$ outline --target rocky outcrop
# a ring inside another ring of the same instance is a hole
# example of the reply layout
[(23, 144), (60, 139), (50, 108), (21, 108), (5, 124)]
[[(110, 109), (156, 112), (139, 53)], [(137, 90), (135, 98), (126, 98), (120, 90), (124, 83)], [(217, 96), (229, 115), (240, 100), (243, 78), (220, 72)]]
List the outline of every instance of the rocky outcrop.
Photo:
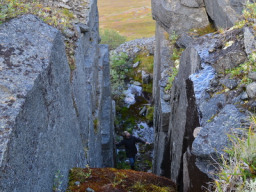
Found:
[(210, 17), (214, 22), (217, 27), (226, 28), (232, 27), (239, 19), (245, 4), (246, 4), (247, 1), (245, 0), (205, 0), (205, 4), (207, 12), (208, 13)]
[(190, 1), (186, 0), (174, 0), (170, 1), (166, 0), (152, 0), (152, 10), (153, 18), (157, 21), (160, 26), (164, 28), (167, 32), (171, 33), (174, 31), (178, 33), (179, 34), (192, 28), (201, 28), (205, 27), (210, 24), (209, 23), (207, 14), (205, 9), (203, 6), (203, 2), (200, 0), (197, 1), (195, 0)]
[[(249, 55), (255, 48), (255, 43), (254, 36), (250, 28), (238, 29), (229, 30), (222, 34), (208, 34), (201, 37), (189, 35), (186, 31), (191, 28), (196, 28), (197, 24), (193, 23), (189, 26), (190, 22), (189, 18), (180, 25), (175, 22), (182, 19), (182, 11), (175, 15), (169, 13), (174, 10), (185, 6), (192, 10), (200, 12), (204, 8), (217, 27), (231, 27), (238, 19), (244, 4), (239, 1), (205, 1), (205, 6), (198, 1), (153, 1), (153, 16), (157, 21), (154, 79), (154, 84), (153, 88), (155, 109), (154, 117), (155, 135), (155, 153), (153, 167), (153, 172), (171, 178), (173, 182), (178, 183), (179, 191), (202, 191), (201, 186), (212, 178), (213, 172), (216, 171), (213, 159), (217, 160), (222, 153), (223, 155), (223, 150), (230, 142), (226, 134), (242, 134), (237, 128), (247, 126), (249, 110), (255, 101), (255, 84), (254, 82), (246, 86), (241, 81), (241, 76), (233, 76), (227, 72), (233, 70), (248, 60)], [(185, 48), (180, 60), (179, 71), (172, 85), (170, 96), (168, 101), (162, 99), (161, 94), (168, 94), (164, 89), (168, 81), (168, 73), (173, 72), (169, 69), (175, 65), (169, 60), (173, 53), (173, 47), (180, 48)], [(172, 45), (165, 43), (164, 33), (168, 32), (171, 36), (173, 29), (181, 35), (176, 44)], [(164, 113), (163, 107), (167, 105), (168, 113)], [(252, 73), (247, 76), (253, 81), (254, 77)], [(164, 17), (161, 13), (167, 10), (171, 11), (165, 13)]]
[(62, 184), (58, 187), (63, 191), (67, 184), (69, 169), (73, 167), (84, 167), (87, 163), (92, 167), (113, 166), (113, 122), (112, 103), (110, 87), (108, 47), (104, 45), (99, 46), (97, 1), (90, 1), (87, 14), (89, 19), (84, 23), (88, 27), (87, 31), (78, 30), (75, 51), (75, 70), (70, 70), (66, 55), (64, 38), (58, 30), (44, 23), (33, 15), (25, 15), (0, 25), (0, 60), (2, 64), (0, 68), (0, 90), (1, 94), (0, 117), (0, 191), (51, 191), (54, 185), (54, 176), (58, 177)]

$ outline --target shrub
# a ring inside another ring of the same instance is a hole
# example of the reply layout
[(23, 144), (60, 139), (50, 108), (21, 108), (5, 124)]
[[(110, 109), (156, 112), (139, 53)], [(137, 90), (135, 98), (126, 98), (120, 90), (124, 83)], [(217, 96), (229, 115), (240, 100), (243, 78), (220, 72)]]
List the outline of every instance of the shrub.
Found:
[(110, 59), (111, 70), (110, 71), (111, 76), (112, 92), (115, 98), (115, 96), (117, 96), (119, 97), (122, 93), (124, 89), (125, 83), (124, 81), (130, 69), (130, 66), (128, 62), (128, 55), (124, 53), (121, 53), (117, 55), (113, 55)]
[(120, 45), (126, 41), (126, 37), (125, 37), (121, 35), (116, 31), (111, 29), (106, 29), (104, 30), (100, 30), (101, 42), (103, 44), (108, 44), (110, 49), (111, 50), (115, 49)]

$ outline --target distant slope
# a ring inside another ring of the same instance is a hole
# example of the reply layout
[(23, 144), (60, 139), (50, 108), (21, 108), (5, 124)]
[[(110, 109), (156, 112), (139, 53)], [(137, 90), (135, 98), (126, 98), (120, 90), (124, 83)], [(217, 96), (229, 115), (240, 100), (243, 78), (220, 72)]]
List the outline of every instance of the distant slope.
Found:
[(114, 29), (120, 32), (120, 34), (126, 36), (130, 40), (138, 38), (146, 37), (150, 37), (154, 36), (155, 32), (155, 23), (152, 19), (151, 10), (151, 0), (98, 0), (98, 5), (100, 17), (100, 28), (107, 28)]

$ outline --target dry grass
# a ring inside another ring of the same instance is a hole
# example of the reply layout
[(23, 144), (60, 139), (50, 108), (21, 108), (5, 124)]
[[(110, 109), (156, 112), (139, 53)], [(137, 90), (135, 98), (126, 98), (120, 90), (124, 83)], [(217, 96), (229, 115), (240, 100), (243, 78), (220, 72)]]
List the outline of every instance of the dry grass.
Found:
[(120, 34), (127, 37), (127, 40), (131, 40), (144, 37), (150, 37), (154, 36), (155, 32), (155, 23), (152, 19), (151, 10), (151, 0), (128, 0), (130, 1), (124, 0), (99, 0), (98, 3), (100, 18), (100, 28), (107, 28), (116, 30), (120, 32)]

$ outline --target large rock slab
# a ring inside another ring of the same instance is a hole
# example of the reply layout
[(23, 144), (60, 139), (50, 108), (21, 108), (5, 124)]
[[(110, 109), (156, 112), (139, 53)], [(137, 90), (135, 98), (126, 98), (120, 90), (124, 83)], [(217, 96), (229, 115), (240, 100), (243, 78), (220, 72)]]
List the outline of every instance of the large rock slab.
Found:
[(194, 141), (192, 147), (192, 152), (197, 158), (197, 167), (203, 172), (209, 175), (209, 177), (214, 177), (210, 173), (210, 166), (212, 161), (212, 170), (213, 168), (213, 158), (217, 159), (220, 155), (224, 153), (223, 149), (228, 146), (231, 142), (228, 137), (228, 134), (240, 133), (242, 131), (238, 129), (242, 127), (242, 124), (246, 118), (245, 114), (241, 113), (234, 105), (229, 104), (225, 106), (213, 120), (213, 121), (204, 126)]
[(82, 166), (86, 163), (85, 154), (80, 136), (80, 130), (73, 103), (70, 80), (70, 71), (66, 56), (64, 42), (62, 36), (59, 31), (45, 24), (36, 17), (31, 15), (26, 15), (0, 26), (1, 57), (0, 55), (1, 64), (0, 77), (1, 96), (0, 146), (1, 146), (0, 153), (0, 191), (51, 191), (53, 186), (54, 177), (58, 170), (64, 176), (62, 189), (66, 186), (68, 172), (71, 167), (78, 166)]
[(239, 19), (241, 14), (244, 7), (243, 7), (246, 1), (247, 0), (205, 0), (205, 2), (206, 10), (211, 19), (212, 19), (217, 27), (222, 28), (228, 28), (233, 26)]
[[(202, 6), (202, 2), (193, 0), (194, 1), (166, 0), (152, 0), (152, 10), (153, 18), (167, 31), (171, 33), (174, 31), (178, 33), (179, 34), (192, 28), (202, 28), (208, 25), (209, 25), (208, 17), (204, 7), (199, 7)], [(194, 7), (198, 7), (199, 8), (194, 8)]]

